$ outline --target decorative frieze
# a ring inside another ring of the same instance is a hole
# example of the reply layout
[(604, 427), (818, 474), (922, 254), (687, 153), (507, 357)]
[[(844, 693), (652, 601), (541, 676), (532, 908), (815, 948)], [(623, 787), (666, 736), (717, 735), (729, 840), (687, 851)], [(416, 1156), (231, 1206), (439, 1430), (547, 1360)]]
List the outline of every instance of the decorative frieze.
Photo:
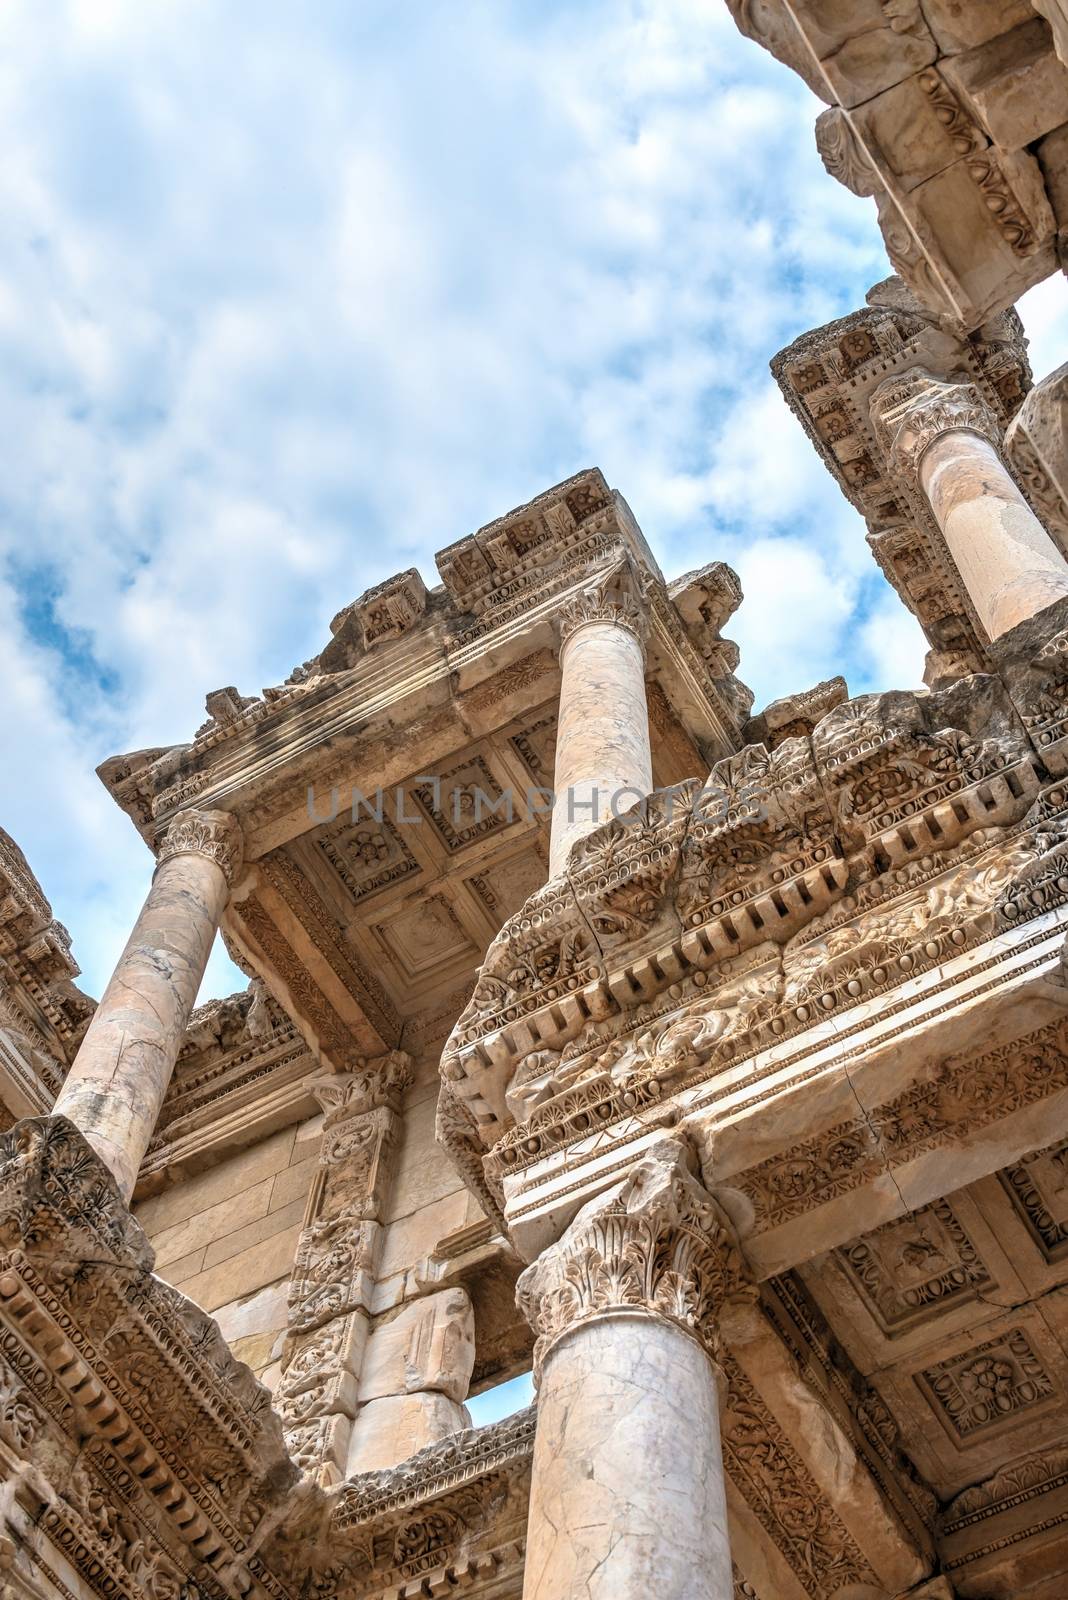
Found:
[(1068, 1087), (1068, 1022), (1055, 1021), (1036, 1033), (978, 1056), (970, 1053), (941, 1061), (897, 1097), (875, 1106), (854, 1121), (837, 1124), (749, 1168), (739, 1184), (753, 1208), (755, 1227), (759, 1230), (777, 1226), (850, 1191), (890, 1167), (912, 1161), (923, 1152), (963, 1138), (1028, 1105), (1034, 1104)]
[(51, 1545), (94, 1593), (168, 1600), (199, 1593), (221, 1600), (296, 1600), (297, 1593), (270, 1576), (231, 1586), (258, 1542), (261, 1522), (277, 1518), (296, 1480), (265, 1390), (232, 1356), (211, 1317), (151, 1274), (152, 1254), (104, 1166), (69, 1122), (44, 1118), (23, 1121), (0, 1139), (0, 1214), (4, 1219), (0, 1287), (0, 1451), (13, 1452), (23, 1463), (13, 1476), (7, 1516), (25, 1514), (46, 1541), (36, 1546), (46, 1566)]
[(722, 1360), (727, 1389), (721, 1424), (724, 1463), (731, 1480), (810, 1598), (818, 1600), (854, 1585), (876, 1585), (877, 1577), (866, 1557), (816, 1483), (778, 1419), (767, 1406), (737, 1361), (729, 1355)]
[[(899, 694), (832, 705), (810, 736), (787, 739), (771, 753), (757, 745), (717, 764), (707, 780), (653, 795), (635, 813), (587, 835), (574, 850), (566, 880), (555, 879), (507, 923), (486, 954), (478, 983), (443, 1055), (442, 1076), (485, 1126), (487, 1115), (500, 1126), (485, 1172), (500, 1201), (499, 1181), (580, 1132), (632, 1115), (667, 1090), (695, 1084), (729, 1063), (809, 1028), (823, 1013), (845, 1011), (943, 963), (1020, 915), (1007, 887), (1019, 876), (1034, 906), (1042, 871), (1052, 872), (1049, 904), (1057, 903), (1062, 868), (1055, 827), (1017, 836), (1010, 831), (1035, 803), (1039, 785), (1029, 748), (1008, 712), (997, 737), (978, 739), (963, 728), (943, 725), (939, 698)], [(986, 862), (963, 861), (972, 834), (986, 847)], [(959, 858), (961, 866), (938, 883), (939, 871)], [(995, 848), (995, 829), (1005, 829), (1005, 847)], [(1008, 711), (1000, 685), (990, 691)]]

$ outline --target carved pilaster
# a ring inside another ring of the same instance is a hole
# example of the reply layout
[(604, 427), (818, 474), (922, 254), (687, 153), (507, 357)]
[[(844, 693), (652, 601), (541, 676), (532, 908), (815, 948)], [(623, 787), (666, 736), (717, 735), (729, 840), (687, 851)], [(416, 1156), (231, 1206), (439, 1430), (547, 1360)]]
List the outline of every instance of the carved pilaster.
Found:
[(324, 1076), (311, 1086), (325, 1113), (317, 1176), (312, 1183), (289, 1292), (289, 1331), (278, 1398), (289, 1450), (298, 1464), (330, 1483), (343, 1476), (351, 1425), (356, 1413), (356, 1390), (367, 1337), (371, 1291), (374, 1284), (403, 1094), (411, 1081), (412, 1065), (408, 1055), (398, 1051), (363, 1063), (354, 1073)]
[(592, 623), (603, 623), (627, 629), (644, 645), (648, 626), (647, 601), (651, 579), (628, 558), (607, 568), (588, 585), (571, 596), (562, 606), (557, 615), (557, 628), (561, 647), (582, 626)]
[(243, 839), (240, 824), (231, 813), (215, 810), (200, 810), (191, 808), (178, 814), (167, 830), (157, 850), (158, 864), (184, 854), (203, 855), (219, 866), (231, 888), (243, 861)]
[(951, 432), (975, 433), (1000, 449), (1001, 435), (997, 420), (980, 393), (973, 385), (943, 381), (920, 368), (912, 368), (885, 381), (871, 395), (869, 406), (873, 424), (892, 466), (916, 484), (918, 480), (921, 461), (928, 448), (940, 437)]
[(688, 1148), (679, 1140), (666, 1140), (650, 1149), (620, 1187), (594, 1200), (581, 1211), (562, 1238), (520, 1276), (516, 1303), (538, 1336), (535, 1352), (536, 1373), (557, 1341), (576, 1328), (605, 1314), (628, 1312), (669, 1320), (700, 1341), (713, 1357), (717, 1348), (716, 1314), (726, 1297), (745, 1288), (745, 1275), (731, 1225), (717, 1202), (691, 1173)]

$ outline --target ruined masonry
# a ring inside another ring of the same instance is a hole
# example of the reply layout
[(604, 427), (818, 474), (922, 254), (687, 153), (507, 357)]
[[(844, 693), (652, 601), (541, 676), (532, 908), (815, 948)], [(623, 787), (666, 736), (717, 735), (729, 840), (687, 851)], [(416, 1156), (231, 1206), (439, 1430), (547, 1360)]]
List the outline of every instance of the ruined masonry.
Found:
[[(754, 711), (725, 628), (743, 596), (722, 562), (667, 581), (621, 495), (588, 469), (438, 553), (436, 586), (407, 570), (339, 611), (323, 651), (259, 697), (216, 689), (191, 743), (106, 760), (99, 774), (156, 859), (142, 912), (100, 1003), (80, 992), (69, 941), (14, 840), (0, 834), (0, 1600), (759, 1600), (1065, 1600), (1068, 1574), (1068, 366), (1034, 384), (1014, 300), (1065, 260), (1068, 241), (1068, 5), (1058, 0), (728, 0), (737, 22), (824, 98), (816, 136), (832, 175), (875, 201), (895, 274), (849, 317), (799, 337), (771, 363), (788, 406), (867, 527), (872, 554), (929, 639), (925, 688), (853, 697), (839, 677)], [(531, 1408), (473, 1429), (465, 1401), (529, 1370), (538, 1388)], [(215, 935), (250, 979), (242, 994), (192, 1009)]]

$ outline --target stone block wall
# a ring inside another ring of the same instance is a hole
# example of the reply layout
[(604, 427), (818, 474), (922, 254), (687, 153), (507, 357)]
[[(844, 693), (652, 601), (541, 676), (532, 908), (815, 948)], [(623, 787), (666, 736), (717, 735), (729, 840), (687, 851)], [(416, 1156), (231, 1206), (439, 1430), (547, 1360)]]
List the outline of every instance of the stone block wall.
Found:
[(414, 1080), (406, 1095), (393, 1179), (384, 1211), (385, 1232), (373, 1305), (376, 1314), (388, 1311), (419, 1290), (414, 1280), (423, 1262), (451, 1235), (482, 1220), (484, 1214), (435, 1137), (439, 1050), (435, 1047), (421, 1054), (416, 1064)]
[[(377, 1261), (349, 1357), (354, 1385), (343, 1383), (335, 1402), (351, 1421), (352, 1441), (307, 1439), (302, 1428), (303, 1379), (283, 1367), (316, 1332), (292, 1333), (290, 1292), (302, 1239), (319, 1214), (309, 1203), (319, 1172), (324, 1113), (271, 1133), (241, 1151), (225, 1154), (208, 1169), (180, 1179), (139, 1205), (136, 1213), (156, 1252), (156, 1272), (215, 1318), (232, 1351), (275, 1392), (291, 1446), (306, 1469), (316, 1470), (328, 1458), (342, 1474), (391, 1465), (469, 1423), (464, 1403), (473, 1371), (481, 1389), (527, 1365), (532, 1335), (515, 1307), (514, 1286), (518, 1268), (435, 1136), (440, 1041), (420, 1050), (386, 1157)], [(316, 1382), (330, 1386), (332, 1369), (326, 1355)]]
[(236, 1355), (269, 1384), (274, 1382), (287, 1318), (287, 1292), (310, 1185), (316, 1169), (321, 1116), (276, 1132), (246, 1149), (226, 1157), (206, 1171), (181, 1180), (135, 1208), (156, 1252), (156, 1272), (214, 1316)]

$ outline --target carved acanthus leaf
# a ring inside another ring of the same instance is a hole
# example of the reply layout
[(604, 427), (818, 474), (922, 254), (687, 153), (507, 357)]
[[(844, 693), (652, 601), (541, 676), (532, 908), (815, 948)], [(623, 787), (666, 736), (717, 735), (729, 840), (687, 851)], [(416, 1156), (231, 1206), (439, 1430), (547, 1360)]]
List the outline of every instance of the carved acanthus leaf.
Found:
[(979, 391), (971, 384), (946, 382), (919, 368), (913, 369), (887, 380), (874, 391), (869, 402), (873, 423), (893, 466), (913, 478), (918, 476), (922, 459), (929, 446), (946, 433), (964, 431), (978, 434), (1000, 448), (1001, 432), (997, 420)]
[(717, 1347), (716, 1312), (727, 1295), (742, 1288), (746, 1280), (730, 1223), (718, 1205), (691, 1172), (689, 1153), (681, 1139), (667, 1139), (651, 1147), (620, 1186), (584, 1206), (563, 1237), (520, 1276), (516, 1303), (538, 1336), (535, 1352), (536, 1373), (559, 1337), (607, 1312), (626, 1310), (667, 1318), (698, 1338), (712, 1352)]
[(561, 645), (565, 644), (580, 627), (592, 623), (604, 623), (627, 629), (644, 643), (648, 622), (647, 601), (651, 578), (628, 557), (610, 566), (593, 581), (566, 599), (557, 612), (557, 624)]
[(243, 857), (243, 841), (240, 825), (235, 817), (228, 812), (190, 808), (178, 814), (168, 828), (157, 850), (157, 857), (160, 864), (183, 854), (203, 855), (214, 862), (224, 874), (228, 884), (232, 886), (240, 869)]

